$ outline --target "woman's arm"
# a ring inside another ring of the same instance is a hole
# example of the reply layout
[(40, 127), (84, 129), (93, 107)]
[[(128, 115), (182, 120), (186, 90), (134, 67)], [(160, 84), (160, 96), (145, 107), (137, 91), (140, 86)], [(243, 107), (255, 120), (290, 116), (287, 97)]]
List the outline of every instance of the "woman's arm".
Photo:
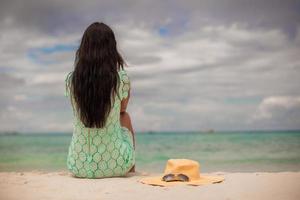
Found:
[(126, 112), (127, 106), (129, 101), (130, 95), (130, 88), (128, 91), (128, 96), (121, 101), (121, 106), (120, 113), (122, 113)]

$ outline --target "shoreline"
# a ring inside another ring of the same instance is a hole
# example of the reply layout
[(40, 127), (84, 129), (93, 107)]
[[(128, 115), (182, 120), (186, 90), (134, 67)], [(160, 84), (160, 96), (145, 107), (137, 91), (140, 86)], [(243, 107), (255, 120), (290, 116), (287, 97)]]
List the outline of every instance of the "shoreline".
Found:
[(143, 198), (143, 200), (152, 199), (241, 199), (300, 199), (300, 172), (253, 172), (249, 173), (241, 172), (223, 172), (203, 173), (203, 175), (220, 175), (225, 177), (225, 182), (202, 186), (175, 186), (167, 187), (153, 186), (140, 183), (138, 180), (144, 177), (160, 175), (160, 173), (152, 173), (138, 170), (134, 173), (130, 173), (125, 177), (119, 177), (95, 179), (74, 178), (68, 171), (63, 170), (52, 172), (37, 170), (32, 171), (16, 172), (0, 172), (0, 199), (12, 200), (17, 199), (27, 200), (32, 199), (118, 199), (126, 200)]
[[(254, 170), (253, 167), (257, 167), (258, 166), (254, 166), (247, 168), (243, 168), (241, 171), (241, 166), (239, 166), (234, 168), (232, 167), (222, 167), (226, 169), (223, 170), (207, 168), (203, 170), (202, 168), (199, 172), (207, 174), (212, 173), (278, 173), (293, 172), (297, 173), (298, 171), (300, 174), (300, 166), (295, 166), (292, 168), (280, 170), (276, 168), (272, 169), (264, 169), (262, 168)], [(7, 173), (30, 172), (45, 173), (60, 172), (64, 172), (68, 173), (69, 172), (67, 168), (41, 168), (39, 169), (30, 167), (26, 168), (22, 167), (23, 168), (13, 168), (9, 170), (6, 168), (1, 169), (1, 166), (0, 169), (0, 173)], [(165, 166), (163, 164), (159, 165), (155, 165), (151, 167), (147, 166), (140, 166), (136, 167), (136, 171), (139, 173), (143, 173), (158, 174), (164, 170)]]

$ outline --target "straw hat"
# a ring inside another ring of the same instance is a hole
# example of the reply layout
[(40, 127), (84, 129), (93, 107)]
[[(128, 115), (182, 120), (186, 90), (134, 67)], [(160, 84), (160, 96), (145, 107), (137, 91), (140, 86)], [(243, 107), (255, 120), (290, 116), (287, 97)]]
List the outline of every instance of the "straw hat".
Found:
[(214, 183), (219, 183), (223, 181), (224, 181), (224, 177), (218, 176), (204, 176), (200, 175), (200, 165), (197, 161), (186, 159), (169, 159), (167, 162), (164, 172), (165, 173), (160, 176), (150, 177), (143, 178), (138, 181), (145, 184), (161, 186), (184, 185), (195, 185), (193, 186), (204, 185)]

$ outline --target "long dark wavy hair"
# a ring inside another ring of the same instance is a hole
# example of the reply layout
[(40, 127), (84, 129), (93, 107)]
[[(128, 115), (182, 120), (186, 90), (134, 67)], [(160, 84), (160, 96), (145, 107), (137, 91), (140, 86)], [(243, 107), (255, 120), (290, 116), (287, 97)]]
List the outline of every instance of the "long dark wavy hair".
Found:
[(110, 27), (104, 23), (94, 22), (84, 32), (80, 45), (76, 53), (75, 64), (75, 68), (70, 78), (71, 83), (70, 92), (75, 101), (75, 107), (80, 119), (85, 126), (91, 128), (102, 128), (106, 124), (106, 120), (111, 110), (116, 94), (119, 98), (118, 90), (119, 82), (118, 70), (123, 69), (123, 65), (126, 64), (117, 49), (117, 44), (114, 33)]

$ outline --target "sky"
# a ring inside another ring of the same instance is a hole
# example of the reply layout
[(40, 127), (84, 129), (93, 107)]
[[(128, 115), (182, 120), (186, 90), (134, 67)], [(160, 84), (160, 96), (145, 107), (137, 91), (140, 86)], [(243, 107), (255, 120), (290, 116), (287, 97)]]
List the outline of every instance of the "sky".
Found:
[(131, 85), (131, 97), (128, 108), (135, 131), (200, 131), (212, 129), (217, 130), (267, 130), (300, 129), (300, 1), (286, 0), (222, 0), (187, 0), (183, 1), (137, 0), (66, 1), (56, 0), (3, 0), (0, 5), (0, 131), (39, 132), (72, 132), (72, 110), (68, 98), (64, 97), (65, 87), (64, 82), (66, 74), (74, 69), (75, 53), (83, 33), (87, 26), (96, 21), (108, 24), (114, 30), (118, 48), (128, 65), (126, 69), (130, 77)]

